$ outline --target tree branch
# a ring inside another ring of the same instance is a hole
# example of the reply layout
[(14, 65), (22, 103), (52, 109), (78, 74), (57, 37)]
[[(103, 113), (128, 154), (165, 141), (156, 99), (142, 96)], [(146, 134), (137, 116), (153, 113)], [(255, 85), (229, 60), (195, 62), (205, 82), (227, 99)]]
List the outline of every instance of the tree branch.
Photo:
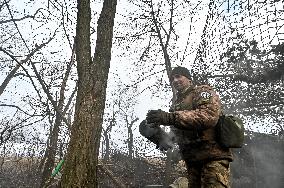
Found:
[(49, 91), (44, 81), (41, 77), (36, 68), (34, 63), (31, 63), (33, 69), (37, 79), (42, 87), (44, 91), (51, 103), (56, 112), (62, 117), (62, 119), (66, 125), (70, 126), (69, 123), (60, 110), (59, 110), (57, 105)]
[(16, 59), (15, 56), (10, 53), (1, 47), (0, 46), (0, 51), (4, 52), (7, 55), (18, 64), (13, 68), (13, 69), (6, 77), (0, 87), (0, 97), (6, 88), (8, 84), (15, 75), (15, 74), (20, 67), (25, 71), (28, 77), (32, 80), (31, 76), (29, 75), (27, 70), (24, 68), (22, 64), (23, 64), (30, 60), (33, 55), (44, 47), (54, 38), (55, 34), (54, 32), (54, 34), (47, 42), (43, 43), (42, 44), (38, 46), (29, 53), (24, 60), (21, 60), (21, 62)]
[(170, 15), (170, 23), (169, 34), (167, 35), (167, 39), (165, 44), (165, 48), (167, 49), (169, 42), (171, 33), (173, 29), (173, 22), (172, 24), (173, 16), (173, 7), (174, 5), (173, 0), (171, 0), (171, 4)]
[(13, 18), (9, 20), (0, 21), (0, 24), (6, 24), (4, 23), (14, 22), (14, 23), (18, 21), (21, 21), (25, 19), (30, 18), (35, 19), (36, 14), (43, 8), (41, 8), (37, 10), (34, 15), (27, 15), (21, 18)]
[(19, 107), (15, 105), (4, 104), (0, 104), (0, 106), (11, 107), (17, 108), (18, 110), (29, 116), (42, 116), (40, 115), (33, 115), (35, 114), (32, 115), (27, 112), (23, 110)]
[(162, 40), (162, 37), (160, 28), (158, 26), (158, 22), (156, 18), (154, 13), (154, 9), (152, 0), (151, 1), (151, 6), (152, 10), (151, 12), (152, 18), (156, 29), (156, 33), (157, 32), (161, 47), (163, 52), (165, 63), (166, 70), (168, 77), (169, 82), (170, 80), (170, 74), (171, 68), (171, 64), (167, 50), (167, 46), (165, 46)]
[(11, 18), (13, 22), (16, 27), (17, 30), (21, 38), (25, 45), (28, 50), (29, 51), (30, 51), (21, 33), (18, 27), (17, 23), (16, 23), (10, 8), (8, 3), (7, 0), (4, 0), (7, 8), (11, 17)]

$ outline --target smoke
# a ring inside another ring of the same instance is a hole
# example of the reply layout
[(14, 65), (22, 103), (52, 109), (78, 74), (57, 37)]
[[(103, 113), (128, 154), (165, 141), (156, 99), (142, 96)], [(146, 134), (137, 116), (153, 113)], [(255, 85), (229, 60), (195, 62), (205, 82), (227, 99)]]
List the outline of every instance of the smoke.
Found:
[(265, 134), (253, 133), (253, 137), (247, 137), (246, 144), (243, 148), (235, 150), (234, 154), (235, 158), (234, 162), (232, 164), (232, 176), (233, 187), (252, 188), (265, 188), (269, 187), (274, 188), (279, 188), (283, 187), (284, 183), (284, 150), (283, 152), (284, 141), (278, 137)]
[(265, 187), (278, 188), (283, 187), (284, 179), (284, 162), (283, 164), (284, 159), (283, 150), (283, 146), (281, 150), (281, 148), (275, 147), (277, 145), (268, 144), (270, 145), (261, 145), (261, 147), (257, 147), (253, 146), (251, 149), (252, 156), (254, 161), (254, 167), (256, 170), (255, 174), (256, 182), (255, 187)]

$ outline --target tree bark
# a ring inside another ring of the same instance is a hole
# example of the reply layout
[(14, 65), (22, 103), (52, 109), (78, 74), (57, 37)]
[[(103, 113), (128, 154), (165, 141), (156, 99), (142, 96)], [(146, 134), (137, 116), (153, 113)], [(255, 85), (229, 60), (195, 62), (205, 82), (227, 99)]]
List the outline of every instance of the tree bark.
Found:
[(104, 0), (103, 7), (98, 22), (96, 47), (93, 62), (91, 59), (90, 34), (90, 23), (91, 19), (90, 0), (78, 0), (77, 3), (78, 10), (77, 17), (76, 40), (76, 51), (78, 78), (78, 89), (76, 101), (74, 121), (71, 130), (71, 136), (65, 164), (61, 186), (66, 188), (75, 187), (97, 187), (97, 174), (96, 174), (98, 162), (99, 145), (100, 141), (105, 103), (108, 74), (110, 65), (113, 30), (114, 20), (116, 9), (117, 0)]

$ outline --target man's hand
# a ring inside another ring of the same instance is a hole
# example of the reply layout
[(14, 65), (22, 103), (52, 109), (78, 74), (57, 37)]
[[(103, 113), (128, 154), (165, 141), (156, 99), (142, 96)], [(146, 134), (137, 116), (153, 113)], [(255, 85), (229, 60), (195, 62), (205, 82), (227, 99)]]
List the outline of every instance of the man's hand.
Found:
[(151, 123), (159, 125), (169, 125), (174, 124), (175, 120), (175, 117), (173, 113), (169, 113), (161, 110), (160, 109), (158, 110), (152, 110), (148, 111), (146, 119), (147, 121), (147, 123)]

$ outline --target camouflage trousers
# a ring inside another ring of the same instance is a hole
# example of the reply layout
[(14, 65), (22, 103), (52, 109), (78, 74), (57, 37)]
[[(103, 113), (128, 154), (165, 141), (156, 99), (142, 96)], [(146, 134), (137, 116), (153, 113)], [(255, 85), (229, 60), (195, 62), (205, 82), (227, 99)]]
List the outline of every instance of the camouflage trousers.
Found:
[(188, 188), (230, 188), (230, 165), (228, 160), (219, 160), (215, 161), (211, 161), (203, 163), (192, 163), (186, 162), (188, 173)]

